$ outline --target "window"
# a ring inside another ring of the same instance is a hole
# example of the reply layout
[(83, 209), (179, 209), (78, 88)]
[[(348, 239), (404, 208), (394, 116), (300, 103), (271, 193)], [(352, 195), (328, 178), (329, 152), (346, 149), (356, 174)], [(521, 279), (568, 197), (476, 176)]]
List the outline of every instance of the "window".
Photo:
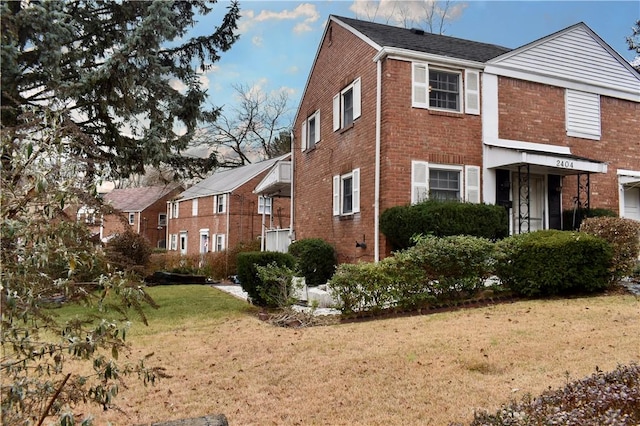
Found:
[(215, 196), (214, 213), (224, 213), (226, 210), (226, 194), (220, 194)]
[(129, 225), (134, 225), (135, 223), (135, 213), (129, 213), (128, 216), (128, 221)]
[(596, 94), (567, 89), (565, 96), (566, 126), (567, 136), (583, 138), (596, 140), (600, 140), (601, 134), (600, 97)]
[(359, 78), (333, 97), (333, 131), (346, 128), (352, 125), (355, 120), (361, 116), (361, 80)]
[(272, 199), (271, 197), (267, 197), (259, 196), (258, 201), (258, 213), (260, 214), (271, 215), (272, 209)]
[(480, 166), (464, 166), (465, 185), (463, 198), (463, 166), (432, 164), (421, 161), (412, 161), (412, 174), (411, 203), (416, 204), (428, 199), (436, 199), (446, 201), (464, 201), (476, 203), (480, 202)]
[(158, 225), (159, 227), (163, 227), (167, 225), (167, 217), (166, 213), (160, 213), (158, 217)]
[(187, 254), (187, 233), (185, 232), (181, 232), (179, 237), (180, 241), (180, 253), (183, 255)]
[(333, 177), (333, 216), (344, 215), (349, 215), (360, 212), (360, 169), (354, 169), (353, 171), (341, 176), (337, 175)]
[(177, 234), (171, 234), (170, 237), (170, 250), (176, 251), (177, 249)]
[(219, 234), (215, 235), (215, 251), (218, 252), (225, 250), (225, 234)]
[(321, 111), (317, 110), (303, 122), (301, 134), (302, 140), (301, 146), (303, 151), (309, 149), (313, 148), (320, 140), (320, 112)]
[(209, 251), (209, 230), (207, 229), (201, 229), (200, 232), (200, 252), (201, 254), (206, 253)]
[(199, 199), (196, 198), (192, 199), (192, 216), (194, 216), (194, 217), (198, 215), (198, 200)]
[(174, 202), (172, 203), (171, 204), (171, 214), (172, 218), (178, 218), (179, 216), (179, 202)]
[[(422, 108), (430, 108), (449, 111), (462, 112), (462, 93), (461, 86), (462, 78), (462, 73), (458, 71), (453, 71), (431, 68), (427, 64), (419, 63), (414, 63), (412, 69), (412, 106)], [(472, 114), (479, 114), (479, 73), (476, 71), (467, 71), (465, 74), (466, 78), (468, 102), (469, 106), (465, 112)]]

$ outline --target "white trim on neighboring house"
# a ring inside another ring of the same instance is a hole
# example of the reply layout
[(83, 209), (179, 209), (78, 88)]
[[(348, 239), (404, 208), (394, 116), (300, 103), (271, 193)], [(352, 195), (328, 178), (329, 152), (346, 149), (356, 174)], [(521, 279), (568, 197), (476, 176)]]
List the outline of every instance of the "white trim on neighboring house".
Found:
[(619, 195), (619, 213), (620, 217), (629, 217), (635, 220), (640, 220), (640, 206), (638, 206), (638, 219), (629, 216), (630, 210), (625, 203), (627, 200), (625, 196), (625, 191), (632, 190), (638, 192), (639, 203), (640, 205), (640, 171), (622, 169), (618, 169), (617, 172)]

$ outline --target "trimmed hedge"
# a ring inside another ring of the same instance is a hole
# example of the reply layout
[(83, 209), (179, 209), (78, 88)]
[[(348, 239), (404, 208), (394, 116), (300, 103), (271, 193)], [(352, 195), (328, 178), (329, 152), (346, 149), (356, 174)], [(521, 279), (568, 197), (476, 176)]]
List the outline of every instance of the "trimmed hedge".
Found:
[(238, 276), (243, 290), (247, 292), (250, 301), (255, 305), (264, 307), (269, 306), (268, 302), (263, 296), (264, 292), (268, 291), (259, 276), (256, 266), (266, 266), (274, 263), (278, 266), (284, 266), (292, 269), (295, 265), (295, 260), (293, 256), (287, 253), (273, 252), (240, 252), (237, 257), (237, 266)]
[(397, 250), (407, 248), (413, 245), (412, 238), (419, 234), (427, 234), (440, 237), (458, 235), (467, 235), (496, 240), (506, 237), (509, 233), (507, 212), (503, 207), (494, 205), (436, 201), (438, 200), (428, 200), (419, 204), (393, 207), (384, 211), (380, 218), (380, 230), (386, 237), (391, 244), (393, 250)]
[(319, 238), (307, 238), (293, 242), (289, 247), (288, 252), (296, 258), (297, 264), (297, 269), (305, 278), (306, 286), (314, 286), (326, 284), (334, 273), (337, 265), (337, 255), (334, 247), (325, 241)]
[(378, 263), (341, 264), (330, 281), (330, 287), (339, 300), (339, 309), (347, 314), (359, 311), (375, 312), (390, 308), (413, 309), (439, 303), (445, 303), (474, 295), (484, 288), (484, 279), (490, 275), (492, 270), (494, 245), (490, 240), (468, 236), (453, 236), (441, 238), (431, 236), (419, 238), (416, 246), (396, 253), (393, 257), (386, 258)]
[(497, 243), (497, 255), (496, 274), (506, 286), (518, 294), (530, 297), (577, 294), (604, 290), (608, 286), (613, 252), (608, 243), (601, 238), (586, 233), (552, 230), (545, 230), (512, 236)]
[(633, 273), (634, 269), (637, 265), (640, 252), (640, 223), (631, 219), (615, 217), (595, 217), (585, 219), (580, 227), (580, 231), (603, 238), (610, 244), (613, 249), (612, 281), (616, 281)]

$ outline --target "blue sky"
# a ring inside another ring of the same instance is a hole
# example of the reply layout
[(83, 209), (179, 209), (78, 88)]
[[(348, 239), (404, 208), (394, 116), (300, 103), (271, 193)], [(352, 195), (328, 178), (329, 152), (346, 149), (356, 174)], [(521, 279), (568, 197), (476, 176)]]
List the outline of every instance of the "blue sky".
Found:
[[(328, 18), (330, 14), (370, 20), (373, 10), (377, 10), (377, 22), (394, 24), (394, 17), (403, 11), (418, 5), (425, 0), (400, 1), (384, 0), (380, 1), (363, 0), (359, 1), (241, 1), (240, 39), (202, 79), (208, 90), (210, 103), (224, 107), (223, 111), (228, 113), (234, 102), (233, 83), (249, 86), (267, 93), (286, 91), (289, 95), (292, 119), (300, 99)], [(450, 10), (455, 16), (445, 25), (444, 34), (457, 37), (515, 48), (579, 22), (584, 22), (625, 59), (632, 61), (636, 54), (628, 50), (625, 38), (631, 35), (631, 27), (640, 16), (640, 1), (473, 1), (453, 2)], [(211, 25), (220, 25), (220, 15), (229, 3), (220, 0), (213, 12), (199, 23), (193, 33), (211, 31)]]

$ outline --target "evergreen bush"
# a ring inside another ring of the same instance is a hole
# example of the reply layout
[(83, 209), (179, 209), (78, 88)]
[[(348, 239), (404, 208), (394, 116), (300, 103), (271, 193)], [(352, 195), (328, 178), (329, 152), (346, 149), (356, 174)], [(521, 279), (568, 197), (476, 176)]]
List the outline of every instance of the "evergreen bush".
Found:
[(295, 258), (288, 253), (272, 252), (242, 252), (237, 255), (237, 266), (238, 276), (243, 290), (247, 292), (249, 299), (254, 305), (266, 307), (270, 304), (261, 294), (267, 290), (268, 283), (263, 283), (258, 273), (257, 266), (265, 266), (274, 263), (278, 266), (285, 266), (289, 268), (294, 268), (295, 264)]
[(496, 274), (506, 286), (520, 295), (531, 296), (569, 295), (603, 290), (608, 286), (613, 252), (610, 246), (604, 239), (584, 233), (554, 230), (546, 230), (511, 236), (497, 243), (497, 260), (495, 268)]
[(418, 204), (407, 206), (398, 206), (385, 210), (380, 217), (380, 230), (386, 237), (391, 244), (393, 250), (397, 250), (407, 248), (413, 245), (412, 238), (417, 234), (432, 235), (440, 237), (458, 235), (467, 235), (496, 240), (509, 236), (507, 211), (502, 206), (468, 203), (462, 203), (447, 201), (428, 200)]
[(574, 230), (579, 230), (583, 221), (588, 218), (601, 217), (617, 217), (617, 214), (611, 210), (603, 208), (591, 208), (589, 209), (581, 208), (569, 209), (563, 211), (563, 230), (573, 231)]
[(334, 247), (325, 241), (319, 238), (307, 238), (293, 242), (289, 247), (288, 252), (296, 258), (296, 268), (305, 278), (307, 286), (315, 286), (328, 283), (327, 282), (334, 273), (337, 263), (337, 256)]
[(106, 251), (107, 259), (119, 269), (137, 271), (143, 275), (145, 266), (149, 263), (152, 252), (152, 248), (148, 241), (143, 236), (128, 229), (124, 232), (116, 235), (106, 244)]

